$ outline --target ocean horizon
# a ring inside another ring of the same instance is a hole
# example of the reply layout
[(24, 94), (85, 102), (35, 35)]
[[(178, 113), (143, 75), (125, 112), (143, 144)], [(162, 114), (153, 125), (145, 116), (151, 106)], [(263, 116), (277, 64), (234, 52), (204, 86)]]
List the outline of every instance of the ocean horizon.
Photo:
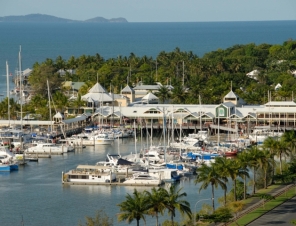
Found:
[[(18, 56), (21, 45), (22, 66), (22, 70), (33, 67), (36, 62), (40, 63), (45, 61), (47, 58), (55, 60), (59, 55), (66, 61), (72, 56), (77, 57), (84, 55), (93, 55), (98, 54), (105, 59), (128, 56), (132, 53), (139, 57), (146, 56), (156, 59), (157, 55), (162, 51), (171, 52), (178, 48), (182, 51), (190, 51), (197, 56), (202, 57), (206, 53), (220, 49), (225, 49), (235, 45), (242, 45), (253, 43), (257, 45), (265, 43), (270, 44), (281, 44), (290, 39), (296, 39), (296, 20), (291, 21), (273, 21), (219, 22), (147, 22), (111, 23), (31, 23), (1, 22), (0, 25), (1, 34), (0, 39), (0, 77), (0, 95), (6, 96), (6, 61), (8, 61), (9, 67), (9, 72), (15, 75), (19, 69)], [(10, 87), (14, 86), (11, 80)]]

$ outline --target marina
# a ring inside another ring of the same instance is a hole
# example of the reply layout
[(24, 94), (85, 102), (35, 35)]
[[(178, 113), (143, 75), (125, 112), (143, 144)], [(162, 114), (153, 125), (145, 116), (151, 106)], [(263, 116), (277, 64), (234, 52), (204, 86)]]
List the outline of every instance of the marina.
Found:
[[(225, 153), (221, 146), (229, 147), (232, 142), (242, 148), (261, 141), (267, 136), (253, 136), (252, 141), (247, 137), (257, 129), (261, 131), (266, 130), (274, 134), (281, 131), (294, 130), (296, 125), (295, 104), (290, 102), (282, 101), (278, 103), (271, 101), (266, 101), (263, 105), (235, 107), (231, 104), (203, 105), (163, 105), (157, 104), (137, 105), (130, 107), (116, 106), (104, 106), (96, 112), (96, 119), (103, 120), (109, 126), (119, 127), (124, 125), (125, 129), (131, 129), (135, 131), (135, 135), (122, 139), (123, 135), (108, 145), (85, 144), (81, 138), (71, 140), (69, 136), (78, 135), (88, 126), (92, 114), (86, 112), (78, 118), (66, 119), (59, 123), (52, 121), (32, 121), (28, 117), (23, 120), (1, 120), (0, 125), (6, 129), (10, 127), (21, 128), (30, 134), (34, 132), (37, 136), (46, 135), (61, 138), (65, 132), (67, 141), (75, 146), (75, 151), (55, 155), (51, 153), (37, 153), (25, 155), (21, 154), (27, 160), (25, 165), (18, 165), (18, 171), (0, 172), (0, 182), (1, 202), (5, 208), (1, 208), (1, 225), (12, 226), (24, 224), (32, 226), (47, 225), (76, 225), (87, 216), (94, 217), (97, 210), (103, 208), (109, 217), (114, 219), (114, 225), (129, 225), (125, 222), (118, 223), (116, 219), (119, 209), (116, 205), (125, 199), (126, 194), (131, 194), (135, 188), (140, 191), (149, 190), (153, 186), (113, 186), (108, 182), (96, 182), (92, 185), (77, 181), (63, 183), (62, 172), (66, 173), (81, 165), (88, 166), (94, 166), (99, 162), (105, 162), (106, 156), (119, 154), (125, 156), (145, 148), (147, 150), (152, 146), (163, 142), (162, 132), (166, 127), (166, 144), (174, 140), (177, 146), (168, 152), (172, 158), (181, 156), (187, 164), (192, 164), (193, 158), (187, 155), (188, 151), (194, 153), (201, 152), (203, 146), (212, 147), (210, 143), (216, 143), (215, 149), (206, 149), (211, 152)], [(126, 45), (120, 48), (116, 45), (109, 43), (109, 38), (105, 37), (107, 41), (95, 39), (83, 43), (89, 44), (88, 49), (83, 45), (74, 47), (78, 36), (102, 38), (107, 32), (100, 32), (105, 29), (99, 25), (100, 29), (90, 26), (88, 32), (82, 25), (70, 24), (71, 28), (64, 32), (66, 27), (61, 25), (50, 28), (36, 24), (29, 24), (24, 26), (1, 23), (1, 28), (7, 35), (0, 38), (7, 45), (3, 45), (2, 62), (8, 59), (11, 64), (16, 61), (16, 53), (20, 42), (24, 47), (24, 66), (31, 68), (34, 63), (49, 58), (55, 59), (60, 55), (67, 58), (73, 55), (77, 57), (86, 54), (94, 55), (98, 52), (105, 57), (116, 57), (120, 54), (128, 56), (131, 51), (139, 50), (141, 55), (156, 56), (161, 50), (170, 51), (179, 45), (182, 50), (198, 50), (201, 55), (213, 49), (224, 48), (240, 43), (281, 43), (289, 37), (294, 37), (295, 23), (291, 23), (288, 33), (282, 32), (272, 35), (279, 28), (287, 28), (284, 22), (279, 23), (271, 22), (268, 27), (272, 28), (271, 34), (265, 29), (258, 26), (258, 30), (248, 30), (243, 23), (239, 23), (239, 30), (233, 29), (225, 29), (225, 24), (221, 23), (214, 24), (216, 30), (224, 31), (224, 35), (209, 35), (202, 41), (196, 41), (198, 37), (205, 33), (200, 26), (193, 23), (185, 23), (185, 27), (194, 35), (179, 35), (180, 28), (184, 28), (184, 24), (174, 24), (173, 30), (178, 31), (175, 35), (165, 36), (155, 36), (143, 35), (148, 38), (144, 44), (148, 48), (139, 48), (139, 44), (132, 39), (137, 36), (143, 27), (148, 30), (144, 24), (129, 24), (123, 29), (114, 24), (116, 33), (120, 30), (131, 36), (126, 40), (132, 40), (133, 50)], [(200, 209), (203, 204), (196, 205), (199, 200), (206, 198), (210, 199), (211, 193), (210, 189), (199, 191), (201, 184), (195, 184), (195, 176), (188, 172), (182, 171), (189, 176), (181, 176), (177, 179), (161, 185), (168, 189), (173, 181), (185, 193), (192, 208)], [(197, 133), (204, 130), (208, 136), (209, 145), (195, 143), (188, 146), (178, 146), (186, 135)], [(126, 169), (122, 166), (121, 173), (117, 172), (117, 178), (123, 178), (131, 177), (131, 170), (126, 176)], [(223, 191), (219, 188), (215, 193), (215, 201), (218, 206), (217, 199), (223, 196)], [(174, 172), (178, 173), (179, 162), (170, 162)], [(155, 219), (147, 216), (147, 226), (155, 225)], [(163, 24), (157, 24), (158, 32), (166, 31)], [(15, 152), (21, 140), (14, 138)], [(65, 38), (65, 42), (55, 39), (62, 33)], [(104, 50), (97, 46), (97, 42), (109, 47)], [(259, 34), (263, 37), (254, 41), (254, 34)], [(0, 85), (2, 91), (7, 90), (3, 81)], [(6, 146), (13, 141), (9, 137), (9, 143), (2, 142)], [(182, 37), (190, 38), (181, 43)], [(236, 40), (232, 40), (237, 35), (242, 35)], [(147, 157), (152, 172), (152, 163)], [(159, 219), (163, 221), (168, 218), (164, 216)], [(177, 213), (176, 220), (182, 220)], [(206, 160), (201, 154), (201, 162)], [(165, 178), (169, 181), (172, 174)], [(122, 38), (124, 34), (114, 36)], [(21, 90), (14, 90), (13, 95)], [(169, 142), (168, 133), (172, 135)], [(3, 62), (0, 66), (4, 71)], [(156, 176), (160, 174), (157, 168)], [(224, 114), (217, 113), (224, 110)], [(175, 43), (171, 40), (176, 37)], [(279, 24), (274, 28), (274, 24)]]
[[(17, 225), (21, 220), (21, 214), (26, 225), (36, 226), (42, 224), (46, 225), (50, 217), (53, 224), (77, 225), (80, 220), (84, 220), (84, 216), (93, 216), (98, 209), (105, 207), (106, 213), (111, 217), (115, 217), (119, 210), (116, 205), (124, 200), (127, 193), (133, 192), (135, 185), (130, 186), (90, 185), (74, 182), (74, 185), (66, 184), (62, 184), (62, 172), (66, 172), (77, 167), (79, 165), (94, 165), (99, 161), (104, 160), (108, 154), (117, 154), (118, 141), (121, 148), (120, 151), (122, 155), (128, 155), (134, 151), (134, 138), (127, 139), (116, 139), (112, 145), (92, 146), (73, 152), (66, 153), (63, 155), (52, 155), (51, 158), (39, 158), (39, 162), (29, 162), (24, 166), (20, 166), (19, 171), (6, 174), (0, 173), (0, 191), (4, 194), (14, 194), (14, 198), (3, 198), (1, 203), (14, 203), (19, 211), (19, 216), (10, 214), (14, 207), (1, 210), (2, 216), (2, 222), (7, 223), (3, 225)], [(182, 189), (187, 193), (193, 205), (198, 198), (204, 196), (210, 197), (210, 192), (205, 190), (198, 193), (199, 185), (195, 185), (194, 178), (186, 177), (182, 177), (177, 185), (184, 188)], [(139, 191), (150, 189), (154, 186), (136, 186)], [(61, 211), (66, 216), (61, 219), (53, 217)], [(36, 217), (36, 208), (42, 210), (50, 209), (53, 211), (42, 211)], [(146, 224), (149, 226), (155, 225), (152, 219)], [(159, 143), (159, 138), (153, 138), (153, 143)], [(128, 225), (124, 222), (118, 223), (115, 219), (116, 225)], [(223, 191), (217, 193), (217, 196), (223, 196)], [(171, 183), (166, 183), (162, 185), (168, 187)], [(127, 177), (124, 172), (121, 177)], [(34, 203), (29, 200), (36, 200)], [(24, 197), (23, 193), (27, 194)]]

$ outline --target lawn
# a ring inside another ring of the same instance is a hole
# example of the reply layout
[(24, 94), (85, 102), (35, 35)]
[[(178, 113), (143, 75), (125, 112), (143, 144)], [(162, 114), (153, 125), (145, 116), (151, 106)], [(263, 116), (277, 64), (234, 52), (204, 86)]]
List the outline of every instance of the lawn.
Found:
[[(264, 207), (262, 206), (247, 214), (237, 220), (237, 224), (235, 223), (229, 224), (232, 226), (241, 225), (245, 225), (251, 222), (267, 212), (273, 209), (284, 202), (295, 196), (295, 188), (293, 187), (291, 188), (281, 195), (270, 201), (265, 203)], [(262, 192), (265, 193), (267, 192), (259, 191), (257, 192), (260, 193)], [(268, 192), (275, 188), (269, 188), (272, 189)]]

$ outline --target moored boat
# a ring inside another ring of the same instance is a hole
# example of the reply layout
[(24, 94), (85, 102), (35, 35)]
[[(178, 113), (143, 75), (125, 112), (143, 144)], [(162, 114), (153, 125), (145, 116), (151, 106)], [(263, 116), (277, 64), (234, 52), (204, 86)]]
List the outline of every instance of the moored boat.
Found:
[(92, 135), (89, 139), (93, 141), (95, 145), (110, 145), (114, 142), (114, 138), (110, 138), (108, 134), (106, 133), (100, 133), (100, 134), (93, 136)]
[(150, 175), (146, 172), (139, 172), (141, 173), (137, 173), (133, 174), (133, 176), (129, 178), (126, 178), (126, 179), (123, 183), (127, 185), (134, 185), (151, 186), (158, 186), (164, 183), (160, 178), (154, 177)]
[(7, 172), (18, 170), (18, 164), (13, 155), (4, 148), (6, 147), (1, 147), (0, 152), (0, 172), (6, 171)]
[(62, 181), (63, 183), (67, 182), (84, 183), (91, 184), (98, 183), (96, 184), (103, 183), (107, 183), (114, 182), (116, 179), (116, 174), (108, 167), (101, 166), (95, 165), (78, 165), (77, 168), (66, 173), (63, 173)]

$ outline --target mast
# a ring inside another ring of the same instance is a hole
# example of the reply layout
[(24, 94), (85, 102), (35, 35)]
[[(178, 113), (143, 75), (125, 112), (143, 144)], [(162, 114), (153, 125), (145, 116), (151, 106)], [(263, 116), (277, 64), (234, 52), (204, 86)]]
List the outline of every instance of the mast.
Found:
[(136, 135), (137, 133), (136, 128), (136, 124), (134, 119), (134, 127), (135, 141), (135, 157), (137, 160), (137, 136)]
[(171, 121), (172, 132), (171, 130), (172, 136), (171, 134), (172, 138), (171, 136), (171, 142), (174, 142), (174, 115), (173, 117), (174, 109), (174, 105), (172, 108), (172, 123)]
[(152, 122), (153, 124), (153, 119), (151, 119), (151, 134), (150, 139), (151, 145), (149, 146), (153, 146), (153, 140), (152, 142), (153, 132), (153, 126)]
[(51, 134), (53, 130), (52, 120), (51, 109), (50, 94), (49, 87), (49, 83), (47, 79), (47, 83), (48, 95), (48, 101), (49, 113), (51, 124), (50, 123), (51, 127)]
[(184, 77), (185, 79), (184, 72), (184, 60), (183, 62), (183, 66), (182, 64), (183, 68), (183, 73), (182, 84), (184, 88)]
[(199, 98), (200, 112), (200, 131), (202, 131), (202, 124), (201, 111), (201, 97), (199, 94)]
[(23, 121), (22, 112), (23, 114), (22, 109), (22, 103), (23, 105), (22, 101), (23, 97), (22, 84), (22, 70), (21, 65), (22, 67), (21, 60), (21, 47), (20, 45), (19, 58), (19, 71), (20, 79), (19, 77), (20, 83), (20, 102), (21, 118), (21, 130), (22, 132)]
[(164, 107), (163, 108), (163, 133), (164, 147), (164, 161), (166, 164), (166, 131), (165, 133), (166, 127), (166, 120), (165, 116)]
[(8, 106), (8, 114), (9, 126), (9, 128), (11, 124), (10, 123), (10, 98), (9, 83), (9, 68), (7, 60), (6, 62), (6, 68), (7, 84), (7, 90)]

